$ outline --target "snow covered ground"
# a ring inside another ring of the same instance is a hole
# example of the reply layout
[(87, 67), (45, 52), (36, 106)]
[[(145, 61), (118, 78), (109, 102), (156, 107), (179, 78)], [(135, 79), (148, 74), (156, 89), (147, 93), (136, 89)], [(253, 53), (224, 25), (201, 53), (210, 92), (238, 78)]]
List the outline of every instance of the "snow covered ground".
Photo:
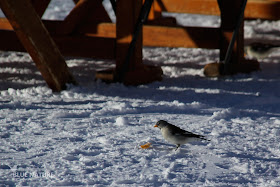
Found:
[[(53, 93), (46, 85), (28, 54), (11, 52), (0, 52), (0, 186), (77, 186), (91, 185), (96, 186), (226, 186), (280, 186), (280, 50), (276, 50), (267, 58), (261, 61), (262, 71), (221, 78), (205, 78), (202, 69), (205, 64), (218, 60), (218, 50), (173, 48), (144, 48), (144, 62), (162, 66), (164, 73), (163, 81), (136, 87), (126, 87), (120, 84), (107, 84), (94, 80), (94, 71), (112, 66), (112, 62), (105, 60), (67, 58), (67, 63), (80, 85), (72, 86), (60, 93)], [(174, 152), (175, 146), (164, 141), (159, 130), (153, 126), (161, 118), (186, 130), (206, 136), (211, 142), (197, 142), (186, 145)], [(247, 38), (254, 38), (257, 34), (266, 33), (276, 40), (280, 32), (279, 22), (257, 21), (246, 22), (245, 34)], [(179, 19), (185, 24), (199, 24), (203, 19), (204, 24), (219, 24), (217, 17), (204, 17), (194, 15)], [(55, 1), (44, 18), (63, 18), (64, 11), (58, 6), (61, 1)], [(139, 146), (151, 141), (151, 148), (143, 150)], [(66, 12), (71, 8), (72, 4), (64, 4)]]

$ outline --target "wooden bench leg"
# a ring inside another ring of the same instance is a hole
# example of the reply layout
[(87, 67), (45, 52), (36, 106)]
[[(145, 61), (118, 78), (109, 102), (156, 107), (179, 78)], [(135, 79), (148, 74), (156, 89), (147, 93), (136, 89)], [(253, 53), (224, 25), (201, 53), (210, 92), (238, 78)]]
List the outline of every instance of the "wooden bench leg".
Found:
[[(108, 74), (108, 83), (112, 79), (119, 77), (125, 65), (124, 65), (127, 55), (130, 43), (132, 39), (135, 26), (137, 22), (140, 12), (142, 5), (142, 0), (118, 0), (117, 2), (116, 39), (116, 69), (112, 77), (112, 72), (108, 71), (105, 71), (97, 73), (97, 78), (106, 79), (105, 75)], [(144, 65), (142, 61), (142, 49), (143, 45), (142, 28), (141, 33), (138, 37), (136, 42), (134, 51), (131, 56), (128, 64), (126, 69), (124, 73), (124, 77), (121, 81), (127, 85), (136, 85), (148, 83), (161, 80), (162, 72), (161, 68), (159, 67)]]
[[(238, 16), (239, 16), (241, 4), (243, 0), (239, 0), (229, 1), (226, 2), (222, 0), (218, 0), (219, 5), (221, 13), (221, 27), (220, 48), (220, 61), (224, 61), (230, 41), (232, 37), (237, 21)], [(238, 63), (242, 61), (244, 57), (244, 23), (242, 22), (237, 36), (234, 45), (233, 51), (231, 56), (230, 63)]]
[[(135, 1), (127, 0), (117, 0), (117, 6), (116, 37), (117, 35), (116, 42), (117, 51), (116, 56), (116, 68), (117, 72), (122, 72), (118, 69), (123, 67), (128, 51), (129, 45), (131, 41), (133, 36), (133, 32), (137, 22), (140, 12), (142, 5), (142, 0), (133, 0)], [(143, 38), (142, 34), (143, 29), (141, 29), (141, 32), (138, 37), (135, 46), (134, 52), (129, 61), (128, 69), (125, 74), (123, 82), (129, 85), (135, 85), (147, 83), (158, 80), (161, 80), (162, 71), (160, 67), (148, 66), (143, 64), (142, 60), (142, 56)]]
[[(238, 15), (240, 11), (243, 0), (230, 0), (226, 1), (222, 0), (218, 0), (219, 7), (221, 12), (221, 17), (220, 40), (220, 62), (224, 61), (229, 44), (233, 34), (233, 32), (237, 22)], [(233, 50), (230, 61), (228, 74), (245, 73), (249, 73), (260, 69), (258, 61), (252, 60), (246, 60), (244, 57), (244, 24), (242, 23), (235, 41)], [(206, 76), (213, 77), (223, 75), (224, 63), (212, 63), (208, 64), (204, 67), (204, 73)]]
[(0, 0), (0, 6), (2, 10), (10, 22), (19, 39), (23, 45), (34, 61), (38, 69), (47, 83), (50, 88), (54, 91), (60, 91), (66, 88), (66, 83), (76, 83), (73, 77), (69, 71), (66, 63), (60, 52), (44, 26), (29, 0)]
[[(122, 64), (123, 64), (126, 57), (130, 42), (131, 42), (133, 35), (134, 28), (136, 24), (140, 11), (142, 4), (142, 0), (118, 0), (117, 5), (117, 9), (116, 32), (116, 41), (117, 45), (116, 62), (116, 69), (121, 68)], [(138, 37), (135, 45), (135, 49), (130, 62), (129, 70), (132, 70), (142, 65), (142, 29)]]

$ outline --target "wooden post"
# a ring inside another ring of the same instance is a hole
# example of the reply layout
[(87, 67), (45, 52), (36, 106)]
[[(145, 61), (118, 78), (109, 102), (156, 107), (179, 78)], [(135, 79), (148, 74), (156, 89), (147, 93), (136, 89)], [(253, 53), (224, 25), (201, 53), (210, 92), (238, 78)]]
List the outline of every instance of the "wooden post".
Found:
[[(220, 63), (214, 63), (207, 64), (204, 68), (204, 74), (209, 77), (215, 77), (219, 76), (224, 75), (224, 63), (222, 63), (225, 59), (226, 53), (236, 25), (240, 13), (241, 7), (243, 0), (228, 0), (226, 1), (222, 0), (218, 0), (219, 7), (221, 12), (221, 16), (220, 39)], [(245, 73), (249, 73), (260, 69), (258, 61), (252, 60), (246, 60), (244, 57), (244, 23), (242, 23), (239, 29), (238, 35), (236, 37), (232, 54), (228, 64), (227, 63), (228, 68), (226, 73), (228, 74)]]
[(129, 46), (131, 42), (133, 37), (133, 33), (139, 16), (141, 11), (142, 4), (142, 0), (119, 0), (115, 3), (117, 3), (116, 30), (116, 70), (109, 70), (101, 71), (96, 73), (96, 78), (107, 82), (120, 81), (127, 85), (137, 85), (149, 83), (154, 81), (158, 81), (162, 79), (162, 75), (163, 73), (160, 67), (157, 67), (143, 64), (142, 59), (142, 53), (143, 39), (142, 32), (143, 28), (142, 27), (140, 33), (137, 38), (134, 50), (127, 65), (126, 59), (128, 52)]
[(40, 19), (29, 0), (0, 0), (0, 6), (2, 10), (10, 22), (19, 39), (23, 45), (34, 61), (38, 69), (47, 83), (50, 88), (54, 91), (60, 91), (66, 88), (66, 83), (76, 83), (73, 77), (70, 73), (64, 59)]
[[(116, 58), (116, 70), (119, 71), (119, 68), (122, 68), (124, 62), (128, 51), (129, 45), (132, 39), (132, 35), (141, 9), (142, 4), (142, 0), (118, 0), (117, 3), (117, 8), (116, 33), (116, 45), (117, 49)], [(130, 60), (128, 71), (130, 71), (142, 65), (142, 30), (137, 39), (134, 52)]]
[[(96, 77), (104, 80), (110, 82), (116, 80), (117, 77), (123, 77), (121, 81), (127, 85), (136, 85), (148, 83), (155, 81), (158, 81), (162, 79), (162, 71), (160, 67), (145, 65), (142, 62), (142, 49), (143, 43), (142, 30), (138, 37), (136, 42), (134, 51), (129, 61), (128, 68), (124, 64), (128, 53), (128, 49), (133, 36), (134, 28), (135, 27), (141, 10), (142, 4), (142, 0), (117, 0), (117, 10), (116, 33), (116, 69), (112, 76), (112, 71), (104, 71), (96, 73)], [(124, 68), (125, 66), (125, 72), (123, 72)], [(121, 74), (124, 73), (124, 76)]]
[[(243, 0), (228, 0), (226, 1), (222, 0), (218, 0), (219, 7), (221, 12), (221, 25), (220, 52), (220, 61), (224, 61), (227, 50), (234, 31), (241, 8), (241, 3), (242, 5)], [(230, 61), (230, 63), (240, 63), (244, 58), (244, 23), (242, 23), (235, 41), (232, 55)]]
[[(184, 13), (198, 14), (215, 15), (220, 15), (220, 10), (216, 0), (158, 0), (163, 8), (163, 11), (171, 12)], [(279, 20), (280, 16), (279, 13), (280, 5), (280, 1), (278, 0), (249, 0), (247, 4), (247, 7), (245, 11), (245, 19), (256, 19), (256, 18), (260, 19)]]

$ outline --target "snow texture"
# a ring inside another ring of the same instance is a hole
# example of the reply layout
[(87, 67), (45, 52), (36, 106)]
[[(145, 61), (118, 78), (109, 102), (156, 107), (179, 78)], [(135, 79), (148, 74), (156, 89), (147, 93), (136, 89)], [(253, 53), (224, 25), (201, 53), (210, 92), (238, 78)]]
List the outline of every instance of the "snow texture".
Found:
[[(12, 52), (0, 52), (0, 186), (153, 186), (280, 186), (280, 51), (275, 51), (267, 58), (261, 61), (262, 71), (220, 78), (204, 78), (202, 67), (207, 63), (218, 61), (218, 50), (172, 48), (143, 48), (144, 62), (161, 66), (164, 72), (164, 77), (162, 81), (136, 87), (127, 87), (120, 84), (107, 84), (94, 80), (94, 71), (114, 66), (114, 62), (106, 60), (66, 58), (71, 71), (80, 84), (76, 86), (69, 85), (67, 90), (54, 94), (47, 86), (28, 54)], [(196, 142), (184, 145), (175, 152), (175, 147), (164, 140), (158, 128), (152, 127), (160, 119), (165, 120), (186, 130), (206, 136), (211, 142)], [(245, 35), (252, 38), (258, 33), (279, 33), (279, 22), (257, 21), (246, 22)], [(72, 1), (57, 1), (52, 2), (43, 18), (62, 19), (72, 7)], [(218, 18), (192, 15), (179, 18), (185, 24), (219, 24)], [(141, 150), (139, 146), (151, 142), (151, 148)]]

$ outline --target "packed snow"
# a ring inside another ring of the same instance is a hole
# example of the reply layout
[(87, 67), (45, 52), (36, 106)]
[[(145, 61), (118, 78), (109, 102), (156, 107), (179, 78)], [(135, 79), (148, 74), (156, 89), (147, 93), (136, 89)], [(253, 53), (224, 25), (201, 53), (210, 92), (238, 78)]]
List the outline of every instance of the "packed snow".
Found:
[[(280, 50), (276, 50), (265, 59), (260, 60), (262, 71), (219, 78), (206, 78), (203, 74), (203, 66), (208, 63), (218, 61), (219, 52), (215, 50), (175, 48), (146, 48), (143, 51), (145, 63), (161, 66), (164, 72), (163, 81), (135, 87), (125, 86), (119, 83), (109, 84), (94, 80), (94, 71), (114, 66), (114, 62), (110, 60), (66, 58), (67, 63), (78, 82), (78, 86), (68, 85), (68, 89), (59, 93), (53, 93), (47, 86), (28, 54), (13, 52), (0, 52), (0, 61), (0, 186), (169, 186), (280, 186)], [(211, 142), (195, 142), (184, 145), (175, 151), (176, 146), (164, 141), (159, 129), (153, 127), (158, 120), (165, 120), (184, 129), (207, 137)], [(268, 36), (278, 40), (280, 30), (279, 21), (256, 21), (246, 21), (245, 28), (245, 37), (251, 39)], [(43, 18), (62, 19), (73, 6), (72, 1), (59, 1), (53, 1)], [(179, 14), (179, 22), (186, 24), (198, 24), (219, 25), (219, 18), (211, 16), (186, 15), (182, 18)], [(144, 150), (139, 146), (150, 142), (152, 146)]]

